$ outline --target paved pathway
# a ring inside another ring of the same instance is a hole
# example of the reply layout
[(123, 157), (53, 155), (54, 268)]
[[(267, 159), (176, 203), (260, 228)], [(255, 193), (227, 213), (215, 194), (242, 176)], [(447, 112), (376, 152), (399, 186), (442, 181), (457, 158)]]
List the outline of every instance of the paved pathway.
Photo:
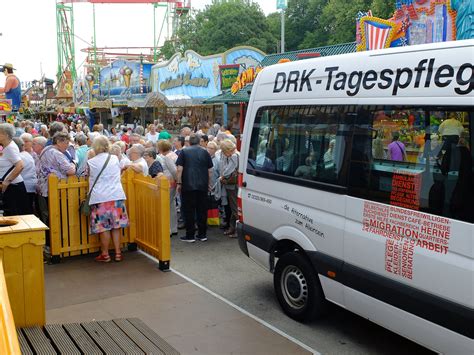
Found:
[(96, 263), (91, 256), (65, 259), (59, 265), (45, 265), (45, 276), (47, 323), (65, 323), (137, 317), (183, 354), (227, 354), (231, 353), (254, 354), (309, 354), (304, 349), (235, 309), (172, 272), (164, 273), (158, 270), (156, 264), (139, 253), (124, 253), (125, 262), (102, 264)]

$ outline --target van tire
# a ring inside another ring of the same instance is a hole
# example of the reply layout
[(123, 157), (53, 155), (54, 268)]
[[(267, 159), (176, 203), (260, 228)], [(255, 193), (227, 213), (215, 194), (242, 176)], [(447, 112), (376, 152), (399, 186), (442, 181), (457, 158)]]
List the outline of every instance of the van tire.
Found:
[(285, 313), (291, 318), (300, 322), (309, 321), (318, 318), (323, 314), (326, 307), (326, 301), (316, 272), (306, 257), (295, 252), (291, 252), (285, 254), (280, 257), (277, 263), (274, 274), (274, 288), (280, 305)]

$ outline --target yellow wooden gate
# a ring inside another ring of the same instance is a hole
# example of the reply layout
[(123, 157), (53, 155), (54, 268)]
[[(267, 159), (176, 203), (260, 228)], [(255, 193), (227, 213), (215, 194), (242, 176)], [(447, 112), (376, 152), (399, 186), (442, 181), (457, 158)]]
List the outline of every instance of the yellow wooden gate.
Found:
[[(122, 243), (132, 245), (132, 250), (135, 243), (144, 251), (158, 258), (160, 265), (160, 269), (165, 270), (169, 268), (170, 255), (169, 186), (168, 180), (164, 177), (155, 179), (138, 174), (129, 169), (122, 176), (122, 184), (127, 197), (126, 203), (130, 224), (128, 228), (123, 229)], [(64, 257), (97, 252), (100, 246), (98, 235), (89, 235), (89, 218), (79, 213), (80, 201), (85, 199), (89, 184), (86, 178), (71, 177), (67, 179), (59, 179), (52, 174), (49, 178), (49, 215), (51, 257), (57, 262), (59, 257)]]

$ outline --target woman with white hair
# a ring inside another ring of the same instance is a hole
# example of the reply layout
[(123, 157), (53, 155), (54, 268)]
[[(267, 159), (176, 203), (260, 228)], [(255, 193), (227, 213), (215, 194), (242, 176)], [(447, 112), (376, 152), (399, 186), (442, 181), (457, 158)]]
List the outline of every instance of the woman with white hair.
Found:
[(131, 167), (135, 172), (144, 174), (146, 177), (148, 174), (148, 169), (149, 171), (148, 165), (145, 159), (144, 160), (145, 148), (143, 145), (139, 144), (134, 144), (128, 151), (128, 155), (130, 160), (130, 164), (126, 167)]
[(21, 137), (14, 137), (13, 140), (17, 145), (19, 149), (21, 158), (23, 162), (24, 167), (21, 173), (22, 178), (23, 178), (28, 198), (28, 208), (30, 209), (30, 213), (34, 212), (34, 208), (36, 197), (36, 189), (38, 181), (37, 176), (35, 164), (34, 160), (30, 153), (26, 152), (24, 149), (24, 143)]
[(120, 146), (121, 153), (121, 157), (119, 157), (120, 165), (120, 166), (122, 170), (126, 168), (129, 164), (130, 166), (130, 161), (126, 153), (125, 153), (127, 146), (125, 142), (123, 141), (119, 141), (113, 144), (115, 146), (116, 144), (119, 148)]
[(95, 154), (94, 158), (90, 159), (87, 164), (89, 168), (89, 189), (90, 197), (89, 204), (91, 208), (90, 223), (90, 234), (99, 234), (101, 245), (101, 254), (94, 259), (97, 261), (106, 263), (111, 261), (109, 254), (109, 244), (112, 237), (115, 251), (114, 260), (118, 262), (123, 261), (120, 245), (120, 235), (121, 228), (127, 227), (129, 222), (125, 204), (126, 197), (121, 182), (121, 171), (118, 158), (114, 155), (110, 154), (110, 144), (106, 136), (101, 136), (94, 139), (92, 146)]
[(76, 170), (76, 176), (80, 177), (85, 176), (86, 172), (87, 160), (88, 152), (90, 148), (87, 144), (87, 139), (86, 135), (81, 132), (76, 134), (74, 139), (76, 143), (77, 147), (76, 152), (76, 161), (77, 165)]
[(29, 133), (23, 133), (20, 137), (23, 143), (23, 148), (25, 152), (27, 152), (32, 155), (34, 153), (32, 148), (33, 142), (33, 136)]
[(221, 195), (226, 197), (228, 205), (230, 208), (230, 213), (229, 228), (223, 233), (231, 238), (235, 238), (237, 216), (237, 190), (238, 192), (237, 182), (239, 158), (236, 152), (236, 145), (231, 140), (227, 139), (220, 143), (221, 154), (219, 167), (220, 171), (220, 175), (219, 179), (221, 186), (222, 193)]
[(8, 216), (28, 214), (32, 212), (28, 205), (28, 199), (25, 185), (21, 174), (24, 168), (24, 164), (22, 160), (18, 146), (12, 141), (15, 134), (15, 128), (10, 124), (4, 123), (0, 125), (0, 144), (3, 148), (0, 157), (0, 178), (2, 185), (4, 215)]
[(158, 159), (160, 160), (163, 170), (163, 174), (168, 178), (170, 185), (170, 236), (177, 235), (178, 231), (178, 222), (176, 200), (176, 189), (177, 169), (176, 165), (177, 155), (171, 151), (173, 145), (167, 140), (158, 140), (157, 146), (159, 153)]
[(48, 182), (50, 174), (55, 174), (60, 179), (64, 179), (75, 174), (76, 169), (74, 164), (68, 160), (64, 154), (69, 145), (69, 135), (65, 132), (57, 132), (52, 139), (53, 144), (48, 146), (43, 149), (40, 155), (37, 167), (38, 185), (38, 207), (40, 211), (40, 217), (44, 224), (49, 224), (49, 212), (48, 203), (49, 187)]

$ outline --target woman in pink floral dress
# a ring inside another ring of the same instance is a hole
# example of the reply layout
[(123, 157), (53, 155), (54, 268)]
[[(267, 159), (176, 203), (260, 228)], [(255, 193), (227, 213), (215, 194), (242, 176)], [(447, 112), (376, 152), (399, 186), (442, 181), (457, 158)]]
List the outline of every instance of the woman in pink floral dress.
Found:
[[(110, 143), (106, 137), (100, 136), (95, 139), (92, 145), (95, 154), (94, 158), (88, 160), (89, 174), (89, 190), (92, 189), (89, 202), (91, 209), (90, 234), (100, 234), (101, 249), (101, 253), (95, 260), (101, 262), (110, 262), (109, 250), (110, 240), (112, 236), (115, 250), (114, 260), (118, 262), (123, 260), (120, 247), (120, 239), (121, 229), (128, 226), (129, 222), (125, 204), (126, 197), (121, 182), (121, 170), (119, 161), (116, 155), (110, 155)], [(100, 176), (98, 175), (103, 168), (105, 164), (105, 168)], [(98, 179), (93, 189), (92, 187), (98, 176)]]

